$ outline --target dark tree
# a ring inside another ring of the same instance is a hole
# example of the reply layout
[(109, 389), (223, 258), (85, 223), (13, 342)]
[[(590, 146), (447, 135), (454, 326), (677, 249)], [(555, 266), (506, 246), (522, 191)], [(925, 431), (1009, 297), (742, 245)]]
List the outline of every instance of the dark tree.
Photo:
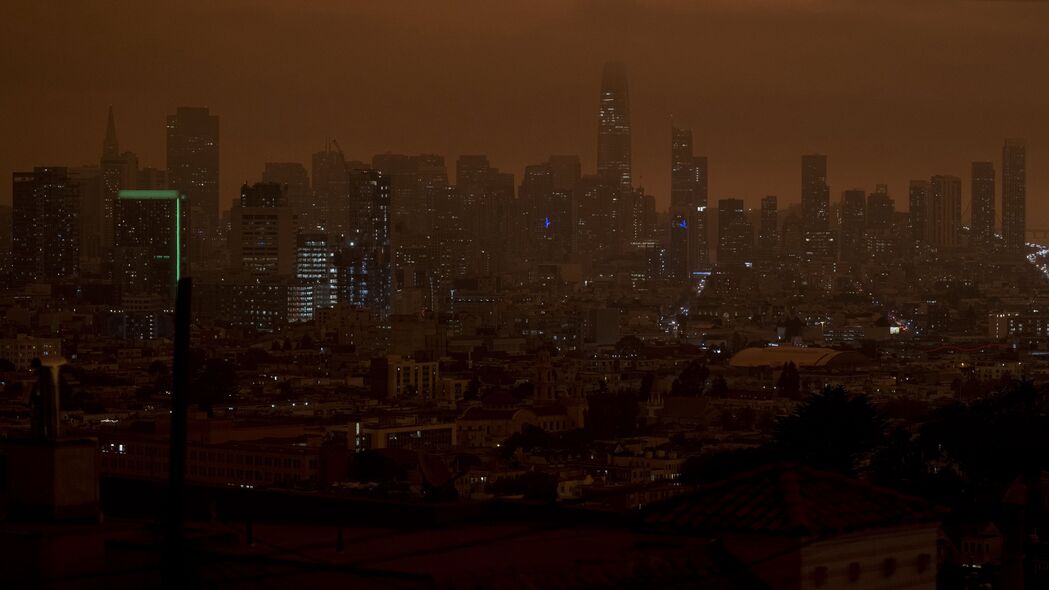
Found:
[(500, 453), (506, 458), (511, 458), (518, 449), (522, 449), (526, 450), (551, 447), (555, 442), (553, 437), (541, 428), (530, 424), (524, 426), (521, 432), (513, 434), (504, 441), (500, 446)]
[(714, 397), (724, 397), (728, 395), (729, 390), (727, 382), (723, 376), (719, 375), (711, 382), (710, 395)]
[(614, 394), (607, 392), (590, 395), (587, 400), (589, 408), (586, 420), (586, 429), (596, 438), (620, 438), (634, 435), (637, 431), (639, 419), (639, 402), (638, 395), (634, 393), (618, 393)]
[(680, 483), (690, 485), (703, 484), (721, 480), (732, 475), (758, 468), (764, 465), (778, 461), (784, 458), (780, 450), (766, 446), (756, 448), (730, 451), (706, 455), (699, 455), (688, 458), (683, 464), (680, 479)]
[(1036, 388), (1032, 383), (1024, 381), (1013, 384), (999, 394), (967, 404), (958, 403), (935, 411), (922, 426), (910, 452), (919, 454), (927, 463), (926, 472), (937, 472), (933, 465), (951, 465), (969, 486), (968, 500), (974, 502), (997, 501), (1010, 483), (1020, 476), (1034, 477), (1049, 466), (1049, 408), (1045, 392)]
[(640, 339), (633, 335), (628, 335), (623, 337), (616, 343), (615, 348), (616, 351), (619, 356), (625, 358), (636, 358), (642, 352), (644, 345)]
[(373, 451), (366, 451), (358, 453), (351, 454), (350, 475), (351, 480), (363, 482), (390, 483), (404, 478), (404, 470), (395, 460), (381, 453)]
[(674, 380), (671, 390), (671, 395), (678, 397), (695, 397), (701, 395), (710, 374), (707, 366), (699, 361), (692, 361), (685, 368), (679, 376)]
[(650, 400), (655, 378), (654, 373), (648, 372), (642, 376), (640, 387), (640, 395), (642, 400)]
[(9, 360), (5, 358), (0, 358), (0, 372), (14, 372), (16, 369), (15, 365)]
[(525, 499), (543, 502), (554, 503), (557, 498), (557, 491), (558, 479), (553, 475), (541, 472), (533, 471), (514, 478), (503, 478), (488, 486), (488, 492), (497, 495), (523, 495)]
[(795, 364), (791, 361), (785, 363), (777, 383), (777, 390), (780, 396), (790, 399), (797, 399), (800, 397), (801, 389), (800, 374)]
[(778, 423), (773, 443), (789, 457), (818, 468), (849, 474), (853, 474), (859, 460), (871, 452), (885, 439), (886, 422), (865, 395), (849, 395), (842, 387), (826, 389), (810, 398), (800, 406), (794, 414)]

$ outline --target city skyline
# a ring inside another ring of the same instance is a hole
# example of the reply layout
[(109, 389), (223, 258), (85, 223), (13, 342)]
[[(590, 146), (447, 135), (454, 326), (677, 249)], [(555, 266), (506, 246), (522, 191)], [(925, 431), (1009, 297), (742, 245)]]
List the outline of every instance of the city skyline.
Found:
[(1049, 0), (313, 0), (15, 3), (0, 20), (0, 175), (0, 319), (0, 577), (1, 588), (388, 588), (475, 590), (628, 588), (1006, 590), (1049, 588), (1049, 107)]
[[(232, 81), (250, 74), (233, 69), (229, 82), (201, 82), (191, 64), (219, 46), (226, 51), (238, 35), (219, 38), (198, 30), (187, 37), (196, 41), (186, 55), (167, 55), (160, 41), (169, 35), (150, 24), (135, 33), (130, 54), (106, 44), (100, 49), (117, 64), (148, 65), (150, 50), (177, 67), (159, 83), (127, 85), (116, 81), (80, 92), (76, 104), (57, 96), (61, 83), (45, 90), (23, 78), (44, 54), (29, 50), (14, 73), (15, 92), (1, 99), (6, 110), (26, 115), (6, 122), (4, 137), (25, 137), (29, 142), (0, 142), (0, 167), (5, 174), (43, 163), (73, 165), (94, 161), (109, 104), (115, 107), (122, 149), (134, 151), (143, 164), (163, 168), (163, 119), (181, 105), (208, 105), (222, 120), (220, 207), (229, 208), (241, 184), (259, 180), (260, 162), (304, 162), (331, 137), (338, 137), (350, 159), (365, 159), (376, 153), (438, 153), (450, 161), (461, 154), (484, 153), (496, 167), (519, 176), (527, 165), (560, 153), (580, 155), (583, 171), (595, 170), (597, 117), (592, 106), (600, 86), (600, 66), (606, 61), (624, 61), (629, 75), (634, 183), (656, 197), (658, 209), (666, 210), (670, 199), (666, 134), (671, 124), (694, 130), (695, 153), (710, 158), (710, 199), (741, 198), (752, 209), (765, 194), (779, 194), (781, 207), (800, 202), (795, 161), (799, 153), (827, 153), (832, 203), (843, 189), (887, 184), (894, 198), (905, 196), (909, 180), (939, 174), (960, 176), (968, 196), (971, 161), (999, 161), (1002, 138), (1025, 137), (1033, 165), (1028, 184), (1029, 228), (1049, 226), (1049, 181), (1039, 176), (1037, 162), (1046, 160), (1049, 126), (1038, 105), (1049, 101), (1049, 88), (1035, 75), (1023, 76), (1049, 49), (1049, 45), (1024, 21), (1047, 8), (1036, 3), (965, 3), (972, 16), (949, 12), (955, 28), (934, 25), (926, 42), (912, 39), (882, 56), (850, 44), (848, 62), (832, 59), (830, 43), (843, 35), (832, 31), (828, 40), (807, 40), (777, 56), (756, 48), (721, 64), (703, 42), (687, 45), (695, 67), (677, 68), (683, 58), (667, 46), (684, 40), (682, 26), (709, 17), (703, 26), (751, 24), (751, 34), (767, 27), (773, 16), (792, 25), (771, 37), (795, 39), (810, 27), (855, 23), (864, 8), (852, 5), (830, 9), (818, 1), (766, 14), (753, 7), (684, 9), (671, 3), (619, 3), (609, 16), (599, 16), (587, 2), (549, 11), (555, 25), (538, 33), (537, 16), (508, 23), (518, 6), (487, 10), (497, 29), (549, 36), (553, 49), (513, 55), (514, 76), (485, 62), (481, 77), (464, 77), (466, 66), (491, 60), (457, 45), (437, 47), (442, 75), (423, 74), (402, 50), (365, 55), (355, 75), (368, 92), (350, 91), (346, 82), (322, 74), (298, 75), (300, 91), (286, 90), (290, 66), (306, 64), (304, 48), (260, 49), (255, 59), (272, 59), (272, 76)], [(361, 27), (369, 23), (401, 42), (412, 15), (400, 26), (380, 9), (329, 9), (330, 21)], [(904, 31), (946, 13), (946, 2), (908, 9), (907, 17), (875, 14), (877, 24)], [(997, 46), (986, 43), (975, 62), (963, 45), (965, 35), (990, 34), (976, 17), (1013, 26), (1014, 35)], [(632, 16), (651, 14), (626, 31), (617, 49), (604, 42), (585, 49), (567, 39), (569, 25), (593, 21), (586, 34), (607, 40)], [(791, 69), (801, 57), (835, 74), (835, 84), (821, 85), (801, 104), (796, 100), (801, 83), (813, 83), (811, 68)], [(673, 9), (681, 14), (664, 39), (647, 47), (649, 19)], [(213, 19), (216, 25), (229, 17), (225, 10), (194, 8), (172, 14), (172, 28), (187, 27), (192, 17)], [(962, 77), (959, 65), (970, 62), (986, 77), (977, 89)], [(80, 10), (74, 6), (42, 34), (48, 39)], [(113, 35), (121, 19), (101, 12), (99, 29)], [(396, 71), (406, 87), (376, 78), (384, 67)], [(359, 52), (373, 46), (362, 39), (360, 48), (335, 37), (331, 46)], [(307, 13), (290, 14), (290, 30), (301, 33)], [(228, 57), (219, 52), (205, 70), (244, 53), (237, 49)], [(960, 52), (955, 60), (934, 51), (936, 43)], [(436, 41), (428, 31), (414, 42), (429, 50)], [(903, 106), (898, 87), (912, 89), (916, 99)], [(270, 2), (267, 14), (286, 15), (288, 7)], [(38, 103), (52, 109), (47, 120), (32, 114)], [(462, 27), (449, 19), (423, 12), (445, 26)], [(75, 32), (70, 39), (93, 40), (98, 33)], [(251, 90), (268, 90), (266, 102), (252, 98)], [(788, 84), (781, 69), (792, 70), (798, 80)], [(3, 188), (0, 203), (10, 203), (10, 188)], [(875, 34), (862, 26), (857, 41)], [(96, 74), (101, 60), (83, 70)], [(142, 39), (146, 32), (159, 33), (156, 39)], [(17, 33), (4, 43), (18, 43)]]

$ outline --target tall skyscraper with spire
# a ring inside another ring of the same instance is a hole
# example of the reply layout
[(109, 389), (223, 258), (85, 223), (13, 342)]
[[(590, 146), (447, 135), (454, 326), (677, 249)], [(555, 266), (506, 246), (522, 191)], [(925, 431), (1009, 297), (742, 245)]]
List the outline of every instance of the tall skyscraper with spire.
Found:
[(113, 247), (116, 230), (116, 213), (118, 194), (120, 190), (137, 188), (138, 161), (137, 156), (131, 152), (121, 152), (117, 135), (113, 106), (108, 109), (106, 132), (102, 147), (102, 152), (100, 160), (102, 200), (103, 207), (102, 218), (101, 247), (105, 252)]
[(625, 66), (620, 63), (606, 63), (603, 70), (599, 106), (599, 120), (597, 170), (598, 175), (611, 185), (619, 188), (620, 193), (627, 194), (632, 191), (631, 131), (627, 81)]
[(110, 105), (108, 109), (106, 134), (103, 142), (102, 159), (115, 158), (119, 156), (119, 143), (117, 137), (113, 107)]
[(1007, 248), (1017, 250), (1023, 248), (1025, 241), (1026, 217), (1026, 142), (1022, 139), (1007, 139), (1003, 145), (1002, 166), (1002, 234)]

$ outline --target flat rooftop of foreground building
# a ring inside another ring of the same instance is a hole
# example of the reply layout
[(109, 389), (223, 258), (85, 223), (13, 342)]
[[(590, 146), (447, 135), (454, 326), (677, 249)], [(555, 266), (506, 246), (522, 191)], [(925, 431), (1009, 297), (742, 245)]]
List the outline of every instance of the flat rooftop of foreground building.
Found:
[(835, 368), (852, 367), (869, 363), (870, 359), (861, 353), (816, 347), (779, 346), (777, 347), (756, 347), (743, 349), (731, 358), (729, 366), (743, 368), (772, 367), (779, 367), (789, 362), (793, 362), (798, 368)]

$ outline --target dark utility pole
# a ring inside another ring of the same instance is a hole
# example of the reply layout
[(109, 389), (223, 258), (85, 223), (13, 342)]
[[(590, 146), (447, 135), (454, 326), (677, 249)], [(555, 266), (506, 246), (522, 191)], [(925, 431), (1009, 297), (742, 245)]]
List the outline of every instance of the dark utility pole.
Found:
[(164, 574), (165, 587), (182, 590), (188, 587), (187, 564), (184, 531), (184, 495), (186, 463), (189, 356), (192, 278), (180, 278), (177, 285), (175, 320), (171, 422), (169, 458), (169, 482), (166, 530), (166, 566)]

